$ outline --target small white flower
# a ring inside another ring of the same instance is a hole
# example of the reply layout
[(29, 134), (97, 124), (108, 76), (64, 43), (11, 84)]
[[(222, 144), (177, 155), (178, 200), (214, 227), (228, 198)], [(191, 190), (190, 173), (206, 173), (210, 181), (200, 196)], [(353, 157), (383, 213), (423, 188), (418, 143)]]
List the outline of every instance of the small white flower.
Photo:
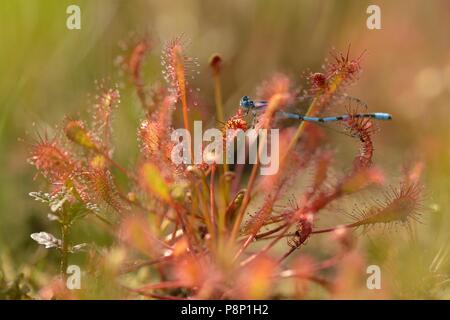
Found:
[(60, 218), (56, 215), (49, 213), (47, 216), (47, 218), (51, 221), (58, 221), (59, 219)]
[(76, 252), (83, 251), (87, 248), (88, 244), (86, 243), (80, 243), (82, 244), (78, 244), (72, 247), (70, 251), (73, 253)]
[(34, 233), (30, 235), (31, 238), (41, 245), (44, 245), (46, 249), (51, 248), (61, 248), (62, 244), (62, 241), (51, 234), (49, 233), (44, 232), (40, 232), (38, 233)]

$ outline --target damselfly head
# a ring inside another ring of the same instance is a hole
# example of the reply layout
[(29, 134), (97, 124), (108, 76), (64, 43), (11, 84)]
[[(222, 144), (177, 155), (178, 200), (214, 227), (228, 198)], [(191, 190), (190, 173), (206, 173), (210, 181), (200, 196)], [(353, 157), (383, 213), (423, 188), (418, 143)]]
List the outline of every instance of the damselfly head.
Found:
[(251, 108), (253, 106), (253, 102), (250, 98), (249, 96), (243, 96), (240, 101), (240, 107), (247, 109)]

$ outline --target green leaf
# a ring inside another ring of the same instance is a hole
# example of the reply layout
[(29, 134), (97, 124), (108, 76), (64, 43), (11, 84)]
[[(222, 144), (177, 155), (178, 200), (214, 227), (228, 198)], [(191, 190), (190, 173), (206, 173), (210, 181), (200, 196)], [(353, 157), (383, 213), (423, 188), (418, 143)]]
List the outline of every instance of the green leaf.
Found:
[(154, 164), (149, 163), (145, 163), (141, 170), (141, 174), (144, 181), (143, 181), (148, 191), (160, 199), (166, 202), (170, 200), (170, 194), (168, 186), (166, 183), (159, 170)]

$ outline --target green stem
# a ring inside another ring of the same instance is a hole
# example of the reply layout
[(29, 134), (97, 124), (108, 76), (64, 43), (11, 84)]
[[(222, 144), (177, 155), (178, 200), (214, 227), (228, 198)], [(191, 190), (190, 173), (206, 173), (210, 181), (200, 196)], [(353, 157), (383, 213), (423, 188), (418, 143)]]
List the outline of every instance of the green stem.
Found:
[[(69, 227), (66, 221), (63, 221), (63, 223), (61, 226), (61, 233), (62, 241), (61, 256), (60, 271), (61, 275), (64, 280), (66, 279), (66, 273), (68, 265), (69, 242), (68, 238), (69, 234)], [(65, 216), (64, 220), (66, 220)]]

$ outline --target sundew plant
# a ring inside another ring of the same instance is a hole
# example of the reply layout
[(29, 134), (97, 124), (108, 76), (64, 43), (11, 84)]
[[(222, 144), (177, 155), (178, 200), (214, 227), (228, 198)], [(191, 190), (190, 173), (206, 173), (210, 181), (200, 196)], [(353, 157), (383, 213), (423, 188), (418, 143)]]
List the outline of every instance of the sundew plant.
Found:
[[(30, 192), (30, 196), (47, 207), (48, 218), (54, 225), (51, 230), (39, 230), (30, 237), (57, 257), (59, 265), (47, 271), (54, 276), (36, 291), (36, 297), (55, 299), (110, 298), (129, 299), (295, 299), (315, 297), (336, 298), (349, 288), (360, 293), (361, 297), (389, 296), (389, 288), (371, 292), (365, 266), (358, 269), (356, 278), (351, 271), (361, 264), (363, 254), (358, 244), (373, 232), (397, 232), (414, 233), (414, 224), (421, 219), (424, 190), (421, 183), (422, 162), (404, 159), (396, 176), (386, 175), (374, 161), (377, 132), (387, 126), (396, 126), (395, 119), (386, 123), (358, 115), (371, 112), (373, 107), (365, 104), (363, 97), (352, 97), (346, 92), (350, 85), (357, 85), (366, 55), (346, 48), (341, 52), (332, 49), (321, 70), (298, 72), (303, 82), (280, 72), (255, 85), (254, 100), (265, 101), (265, 108), (255, 113), (242, 109), (237, 99), (232, 117), (226, 118), (220, 75), (227, 66), (220, 54), (213, 54), (209, 62), (209, 72), (197, 74), (199, 61), (190, 56), (182, 36), (164, 44), (161, 60), (161, 81), (149, 84), (142, 69), (148, 59), (160, 56), (155, 40), (144, 38), (134, 43), (119, 62), (141, 105), (143, 117), (129, 139), (139, 139), (139, 157), (125, 164), (117, 160), (113, 126), (117, 109), (121, 107), (121, 87), (101, 82), (96, 100), (84, 115), (68, 116), (54, 129), (41, 132), (30, 147), (29, 163), (39, 172), (35, 180), (45, 181), (45, 189)], [(216, 127), (222, 129), (224, 146), (232, 146), (236, 136), (226, 134), (227, 129), (279, 129), (279, 170), (274, 175), (260, 175), (261, 161), (250, 164), (232, 164), (207, 161), (197, 164), (175, 164), (171, 157), (175, 143), (171, 138), (172, 131), (180, 126), (192, 132), (193, 120), (203, 121), (203, 128)], [(214, 93), (215, 119), (198, 117), (203, 91), (197, 91), (191, 76), (206, 78)], [(305, 117), (344, 114), (334, 125), (280, 118), (291, 106), (300, 106)], [(74, 228), (83, 221), (88, 221), (109, 240), (97, 243), (74, 236)], [(352, 147), (343, 149), (329, 140), (338, 131)], [(342, 150), (355, 150), (343, 165), (335, 157)], [(333, 218), (319, 221), (324, 213)]]

